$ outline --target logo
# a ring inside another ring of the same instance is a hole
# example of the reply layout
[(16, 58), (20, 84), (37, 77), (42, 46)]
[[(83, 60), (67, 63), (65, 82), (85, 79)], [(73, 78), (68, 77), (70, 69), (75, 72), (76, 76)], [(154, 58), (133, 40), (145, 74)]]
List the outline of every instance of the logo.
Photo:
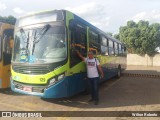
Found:
[(45, 78), (40, 78), (40, 80), (41, 82), (45, 82)]
[(2, 117), (12, 117), (11, 114), (11, 112), (2, 112)]

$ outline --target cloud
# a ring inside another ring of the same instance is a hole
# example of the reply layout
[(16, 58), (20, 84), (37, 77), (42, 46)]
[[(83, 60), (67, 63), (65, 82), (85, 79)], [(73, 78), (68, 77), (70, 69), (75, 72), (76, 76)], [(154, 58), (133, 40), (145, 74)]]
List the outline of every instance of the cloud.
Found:
[(4, 3), (0, 3), (0, 11), (2, 11), (6, 9), (7, 8), (5, 4)]
[(24, 10), (20, 9), (22, 8), (17, 7), (13, 9), (14, 12), (18, 14), (20, 14), (24, 13)]
[(104, 8), (106, 7), (101, 4), (100, 4), (93, 2), (89, 2), (91, 3), (86, 3), (80, 6), (76, 6), (71, 8), (72, 7), (68, 7), (64, 8), (76, 14), (92, 24), (100, 29), (103, 29), (101, 30), (106, 31), (108, 26), (109, 26), (110, 22), (110, 18), (112, 17), (108, 16), (108, 15), (105, 9)]
[(31, 11), (26, 13), (28, 15), (33, 14), (38, 12), (35, 11)]
[(159, 22), (160, 22), (160, 11), (154, 10), (153, 10), (149, 12), (145, 11), (137, 14), (133, 17), (132, 16), (132, 20), (135, 20), (133, 21), (138, 22), (140, 20), (146, 20), (152, 23)]

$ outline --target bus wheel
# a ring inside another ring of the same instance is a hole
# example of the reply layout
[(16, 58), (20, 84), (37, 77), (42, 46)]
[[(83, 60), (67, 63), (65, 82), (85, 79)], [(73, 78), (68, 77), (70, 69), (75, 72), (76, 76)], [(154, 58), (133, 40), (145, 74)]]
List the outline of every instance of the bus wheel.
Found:
[(119, 66), (118, 69), (117, 74), (117, 78), (120, 78), (121, 76), (121, 66)]

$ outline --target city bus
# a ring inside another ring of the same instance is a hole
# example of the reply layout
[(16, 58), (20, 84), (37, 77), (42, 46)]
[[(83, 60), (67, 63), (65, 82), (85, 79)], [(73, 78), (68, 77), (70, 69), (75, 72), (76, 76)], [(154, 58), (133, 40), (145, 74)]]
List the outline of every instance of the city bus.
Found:
[(10, 83), (11, 69), (10, 71), (11, 63), (11, 53), (13, 46), (13, 37), (14, 25), (12, 25), (5, 23), (0, 22), (0, 88), (6, 88), (10, 87)]
[(16, 23), (14, 33), (14, 45), (12, 58), (11, 63), (11, 89), (16, 92), (24, 94), (39, 96), (43, 98), (58, 98), (69, 97), (86, 90), (88, 87), (86, 77), (86, 68), (85, 64), (78, 56), (75, 51), (79, 50), (86, 58), (88, 51), (93, 51), (95, 57), (99, 60), (105, 74), (104, 78), (99, 81), (101, 82), (109, 79), (112, 77), (116, 76), (120, 77), (122, 69), (125, 69), (126, 63), (126, 57), (125, 45), (121, 42), (112, 37), (107, 35), (107, 34), (91, 24), (73, 13), (66, 10), (54, 10), (52, 11), (48, 11), (36, 13), (19, 18)]

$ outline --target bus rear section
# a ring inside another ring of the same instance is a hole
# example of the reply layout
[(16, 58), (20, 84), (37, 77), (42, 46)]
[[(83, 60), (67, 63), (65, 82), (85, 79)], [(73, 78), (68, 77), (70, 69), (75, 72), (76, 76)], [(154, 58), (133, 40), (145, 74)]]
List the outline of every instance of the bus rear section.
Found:
[(13, 46), (13, 34), (14, 26), (6, 23), (1, 23), (0, 21), (0, 88), (6, 88), (10, 87), (10, 80), (11, 72), (10, 68), (11, 62), (11, 54)]

